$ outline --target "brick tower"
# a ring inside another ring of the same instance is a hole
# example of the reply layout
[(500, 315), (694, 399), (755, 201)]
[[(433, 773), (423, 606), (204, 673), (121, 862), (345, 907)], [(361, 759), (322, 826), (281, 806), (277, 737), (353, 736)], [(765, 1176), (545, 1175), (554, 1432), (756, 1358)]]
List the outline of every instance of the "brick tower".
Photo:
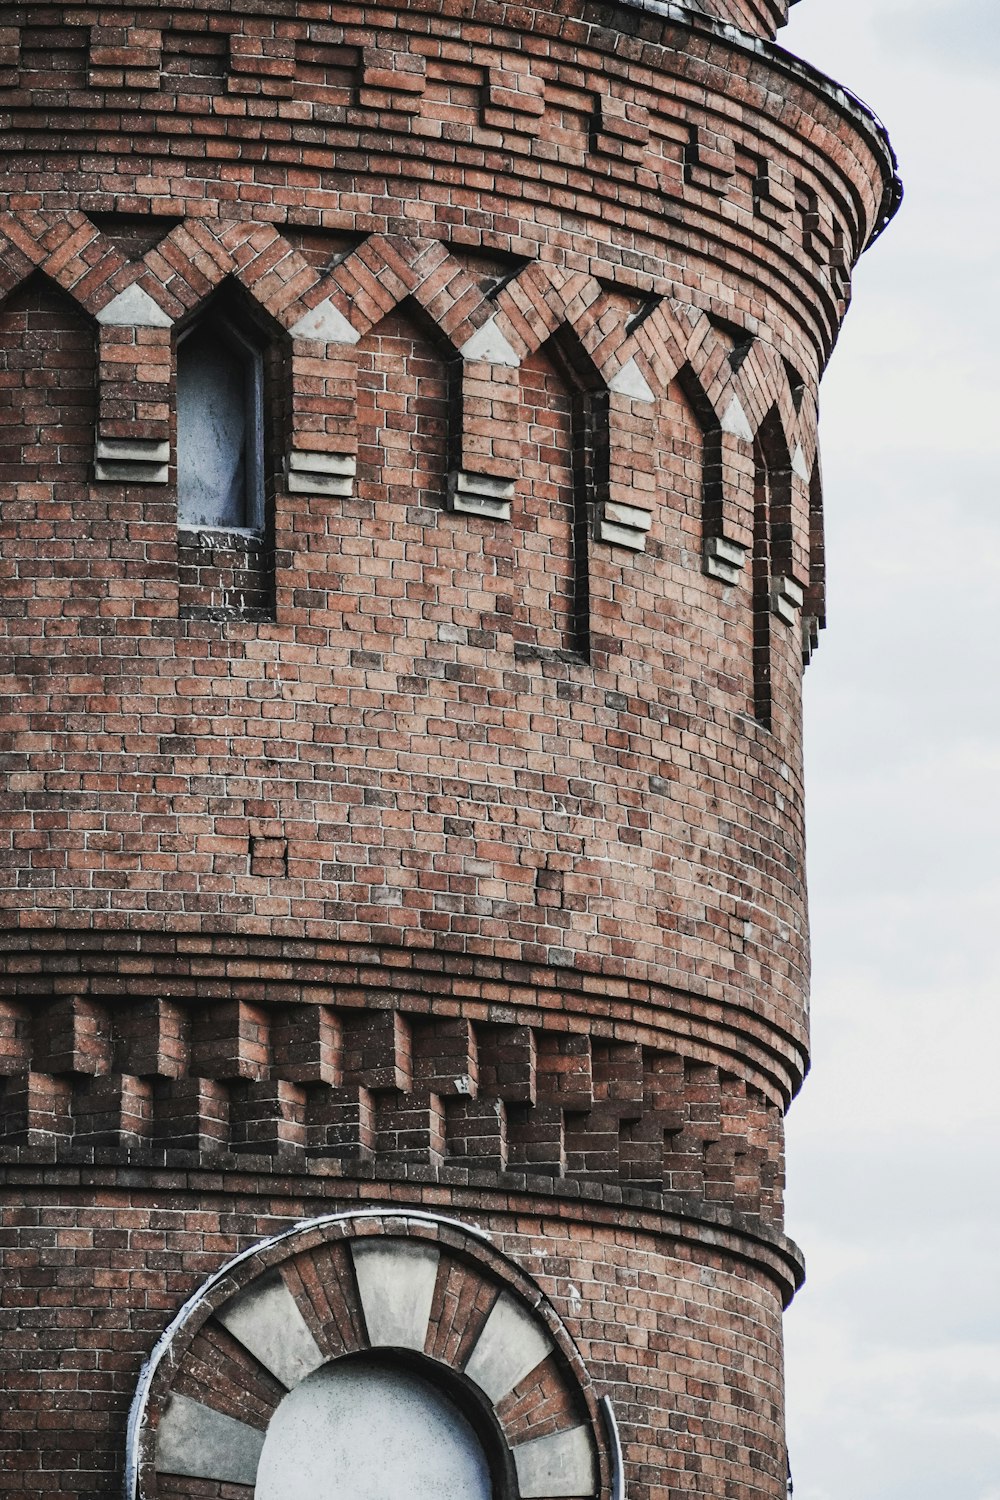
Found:
[(3, 650), (0, 1002), (3, 1386), (0, 1495), (240, 1500), (624, 1500), (781, 1500), (786, 1491), (780, 1316), (802, 1273), (782, 1226), (782, 1120), (805, 1070), (807, 957), (800, 732), (800, 675), (824, 616), (822, 502), (816, 452), (817, 383), (848, 302), (852, 264), (893, 213), (899, 192), (885, 133), (858, 101), (773, 45), (786, 0), (433, 0), (54, 3), (0, 17), (0, 610)]

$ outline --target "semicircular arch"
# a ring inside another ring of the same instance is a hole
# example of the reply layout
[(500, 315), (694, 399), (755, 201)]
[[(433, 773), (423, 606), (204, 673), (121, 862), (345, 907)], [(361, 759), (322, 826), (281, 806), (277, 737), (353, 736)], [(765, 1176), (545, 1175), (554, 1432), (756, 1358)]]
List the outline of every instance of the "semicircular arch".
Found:
[[(140, 1379), (130, 1419), (126, 1494), (133, 1500), (202, 1493), (205, 1482), (243, 1487), (253, 1494), (264, 1452), (271, 1467), (290, 1420), (290, 1394), (311, 1386), (294, 1402), (296, 1422), (308, 1411), (339, 1411), (350, 1388), (372, 1403), (379, 1368), (388, 1371), (383, 1402), (391, 1406), (392, 1387), (412, 1384), (410, 1400), (433, 1414), (432, 1390), (474, 1430), (488, 1458), (492, 1500), (603, 1500), (609, 1493), (610, 1462), (592, 1381), (569, 1333), (537, 1285), (472, 1227), (428, 1214), (371, 1209), (322, 1217), (263, 1242), (221, 1268), (182, 1308), (162, 1337)], [(350, 1385), (348, 1365), (364, 1375)]]

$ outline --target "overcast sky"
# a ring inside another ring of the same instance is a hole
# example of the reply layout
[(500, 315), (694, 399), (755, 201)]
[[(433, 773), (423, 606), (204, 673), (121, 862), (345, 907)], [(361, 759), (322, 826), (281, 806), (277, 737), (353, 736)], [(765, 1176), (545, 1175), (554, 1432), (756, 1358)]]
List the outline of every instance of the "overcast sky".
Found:
[(781, 41), (865, 98), (889, 125), (908, 193), (900, 216), (858, 267), (853, 306), (824, 384), (821, 426), (828, 526), (829, 627), (806, 677), (807, 801), (813, 940), (813, 1071), (789, 1118), (789, 1231), (806, 1251), (809, 1280), (787, 1317), (789, 1437), (796, 1500), (1000, 1500), (1000, 873), (1000, 442), (1000, 0), (801, 0)]

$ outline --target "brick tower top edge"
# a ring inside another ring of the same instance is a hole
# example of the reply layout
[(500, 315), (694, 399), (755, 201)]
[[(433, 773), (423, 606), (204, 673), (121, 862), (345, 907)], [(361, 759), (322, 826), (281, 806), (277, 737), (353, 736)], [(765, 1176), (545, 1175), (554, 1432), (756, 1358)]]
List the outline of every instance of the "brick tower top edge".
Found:
[(662, 13), (672, 9), (705, 16), (739, 28), (748, 34), (773, 39), (779, 29), (787, 23), (790, 7), (799, 0), (677, 0), (677, 4), (670, 4), (668, 0), (622, 0), (627, 4), (632, 3)]
[[(802, 1269), (782, 1230), (782, 1116), (806, 1068), (808, 947), (802, 805), (801, 676), (825, 618), (822, 493), (816, 436), (818, 382), (848, 305), (853, 264), (892, 215), (900, 193), (885, 132), (855, 99), (773, 45), (785, 0), (561, 0), (515, 7), (493, 0), (80, 4), (9, 6), (0, 19), (0, 1071), (0, 1177), (12, 1209), (24, 1384), (0, 1426), (0, 1459), (64, 1495), (119, 1493), (125, 1408), (137, 1387), (124, 1476), (133, 1496), (268, 1496), (285, 1398), (323, 1403), (321, 1368), (365, 1352), (355, 1391), (400, 1346), (435, 1370), (490, 1447), (494, 1496), (609, 1500), (617, 1462), (635, 1499), (784, 1496), (779, 1314)], [(62, 1360), (58, 1313), (85, 1301), (94, 1360)], [(42, 1396), (76, 1381), (62, 1436)], [(468, 1237), (444, 1211), (492, 1230), (493, 1248)], [(48, 1192), (65, 1216), (49, 1251)], [(88, 1451), (72, 1423), (86, 1405)]]
[[(281, 944), (332, 942), (542, 965), (557, 995), (652, 982), (658, 1016), (694, 994), (759, 1031), (780, 1093), (801, 1075), (805, 965), (798, 675), (824, 611), (815, 385), (848, 300), (851, 265), (892, 204), (892, 155), (872, 118), (807, 67), (682, 7), (560, 3), (537, 9), (382, 2), (331, 14), (306, 4), (224, 9), (33, 7), (5, 31), (3, 267), (12, 332), (32, 325), (31, 297), (57, 298), (77, 341), (60, 444), (29, 414), (14, 433), (21, 461), (4, 469), (13, 818), (6, 907), (37, 954), (43, 932), (85, 931), (108, 951), (154, 932)], [(211, 307), (257, 395), (241, 525), (184, 497), (183, 385), (207, 378), (196, 326)]]

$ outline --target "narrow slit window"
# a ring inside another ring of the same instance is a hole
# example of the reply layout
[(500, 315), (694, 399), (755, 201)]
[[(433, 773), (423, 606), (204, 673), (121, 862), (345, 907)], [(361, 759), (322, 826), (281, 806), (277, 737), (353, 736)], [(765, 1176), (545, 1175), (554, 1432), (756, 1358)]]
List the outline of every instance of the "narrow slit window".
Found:
[(753, 609), (752, 630), (753, 703), (755, 717), (768, 730), (772, 724), (772, 630), (771, 607), (772, 567), (771, 505), (771, 478), (760, 443), (755, 445), (755, 486), (752, 565)]
[(606, 464), (607, 405), (600, 394), (582, 383), (590, 373), (576, 349), (565, 350), (554, 337), (522, 362), (519, 374), (522, 423), (530, 437), (522, 458), (522, 521), (515, 562), (518, 590), (514, 624), (515, 647), (523, 655), (555, 653), (589, 660), (589, 528), (597, 469)]
[(181, 529), (262, 531), (264, 521), (262, 443), (262, 354), (229, 321), (219, 317), (209, 317), (196, 324), (179, 342), (177, 357), (177, 440), (178, 524)]

